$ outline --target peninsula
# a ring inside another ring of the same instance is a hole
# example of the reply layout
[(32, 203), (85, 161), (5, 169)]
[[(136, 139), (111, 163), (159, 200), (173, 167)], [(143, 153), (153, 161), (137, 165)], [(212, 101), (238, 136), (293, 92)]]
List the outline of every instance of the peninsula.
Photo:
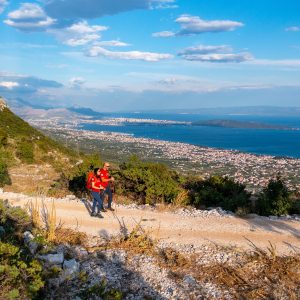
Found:
[(263, 129), (282, 130), (299, 130), (299, 128), (294, 128), (286, 126), (274, 124), (269, 124), (251, 121), (242, 121), (232, 120), (214, 119), (216, 120), (212, 120), (196, 121), (191, 123), (191, 125), (198, 126), (202, 126), (223, 127), (231, 128), (252, 129)]

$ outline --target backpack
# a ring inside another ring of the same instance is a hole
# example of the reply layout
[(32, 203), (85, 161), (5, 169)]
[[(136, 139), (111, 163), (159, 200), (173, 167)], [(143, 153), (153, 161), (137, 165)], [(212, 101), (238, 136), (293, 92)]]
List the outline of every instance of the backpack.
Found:
[(94, 172), (89, 172), (87, 176), (86, 184), (86, 188), (87, 190), (91, 190), (92, 188), (92, 180), (94, 177)]

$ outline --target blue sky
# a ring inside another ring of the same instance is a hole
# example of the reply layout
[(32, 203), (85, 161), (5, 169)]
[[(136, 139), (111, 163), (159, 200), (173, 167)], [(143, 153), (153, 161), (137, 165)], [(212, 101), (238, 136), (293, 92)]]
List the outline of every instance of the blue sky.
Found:
[(76, 105), (90, 107), (98, 111), (107, 111), (213, 107), (265, 105), (274, 106), (300, 106), (300, 2), (296, 0), (188, 0), (56, 0), (18, 1), (0, 0), (0, 94), (9, 99), (21, 99), (37, 105), (54, 107)]

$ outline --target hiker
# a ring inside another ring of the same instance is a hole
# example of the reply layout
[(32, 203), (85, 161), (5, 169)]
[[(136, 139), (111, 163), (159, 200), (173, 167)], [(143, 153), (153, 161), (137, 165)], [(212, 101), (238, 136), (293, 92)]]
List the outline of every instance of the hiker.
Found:
[(108, 202), (107, 209), (111, 211), (115, 211), (114, 210), (111, 206), (112, 205), (113, 197), (111, 188), (110, 183), (112, 183), (114, 182), (114, 178), (110, 176), (109, 172), (110, 164), (107, 162), (105, 162), (100, 172), (101, 184), (105, 190), (101, 191), (101, 197), (103, 202), (105, 194), (109, 195), (108, 196)]
[[(103, 188), (101, 181), (100, 174), (100, 170), (99, 168), (95, 168), (94, 171), (94, 175), (91, 179), (91, 193), (93, 198), (93, 202), (91, 216), (96, 216), (100, 218), (104, 218), (103, 217), (100, 212), (102, 210), (103, 204), (103, 199), (100, 194), (100, 191), (104, 189)], [(97, 207), (97, 214), (95, 211), (96, 209), (96, 205)]]

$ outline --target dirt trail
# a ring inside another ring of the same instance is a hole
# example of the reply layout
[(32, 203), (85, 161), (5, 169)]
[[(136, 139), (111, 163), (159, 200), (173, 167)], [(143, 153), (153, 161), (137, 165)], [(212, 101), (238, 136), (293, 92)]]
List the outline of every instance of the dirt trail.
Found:
[[(192, 245), (196, 248), (211, 242), (227, 246), (233, 245), (242, 248), (250, 248), (249, 239), (257, 246), (265, 248), (269, 246), (269, 242), (276, 246), (278, 253), (287, 254), (292, 251), (300, 251), (300, 221), (294, 221), (272, 220), (260, 217), (244, 218), (244, 219), (231, 216), (224, 217), (222, 216), (189, 217), (169, 212), (163, 212), (153, 211), (149, 209), (132, 209), (121, 206), (115, 207), (115, 212), (101, 213), (105, 218), (101, 219), (89, 216), (90, 202), (85, 202), (73, 200), (59, 200), (55, 202), (57, 217), (66, 227), (73, 227), (94, 236), (100, 235), (110, 235), (117, 234), (120, 229), (120, 223), (125, 224), (129, 230), (140, 222), (144, 229), (150, 232), (153, 237), (160, 239), (168, 243), (172, 243), (180, 245)], [(23, 197), (17, 194), (7, 193), (0, 194), (0, 199), (8, 199), (11, 204), (23, 207), (28, 203), (29, 198)], [(45, 202), (48, 207), (52, 201), (47, 198)], [(35, 197), (31, 199), (35, 202)], [(42, 199), (37, 199), (40, 203)]]

